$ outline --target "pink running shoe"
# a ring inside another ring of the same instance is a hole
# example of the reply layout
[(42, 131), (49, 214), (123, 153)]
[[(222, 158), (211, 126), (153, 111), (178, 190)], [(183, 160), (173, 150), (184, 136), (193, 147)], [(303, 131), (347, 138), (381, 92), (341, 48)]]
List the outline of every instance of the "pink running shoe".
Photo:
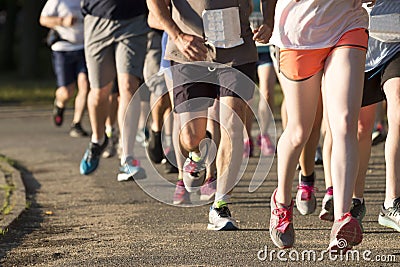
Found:
[(190, 204), (190, 194), (186, 189), (183, 180), (179, 180), (176, 184), (175, 193), (174, 191), (173, 200), (173, 204), (177, 205)]
[(284, 206), (281, 204), (276, 202), (276, 197), (275, 199), (277, 189), (275, 189), (271, 198), (271, 206), (270, 229), (269, 227), (270, 236), (273, 242), (277, 247), (282, 249), (285, 248), (289, 248), (293, 247), (295, 240), (295, 233), (293, 225), (293, 211), (294, 201), (291, 202), (290, 206)]
[(244, 142), (244, 147), (243, 158), (245, 158), (252, 157), (253, 155), (254, 146), (253, 143), (252, 139), (245, 139)]
[(262, 135), (260, 140), (261, 144), (260, 143), (261, 148), (261, 152), (262, 156), (273, 156), (275, 153), (275, 147), (271, 141), (269, 135), (267, 134), (263, 135)]
[(208, 178), (204, 185), (200, 187), (200, 200), (205, 201), (210, 201), (214, 196), (216, 192), (216, 184), (217, 182), (215, 177), (210, 177), (212, 178)]
[(349, 212), (344, 214), (341, 218), (335, 221), (332, 227), (330, 238), (330, 242), (328, 250), (331, 254), (338, 254), (342, 251), (343, 252), (350, 250), (354, 246), (360, 244), (363, 238), (362, 230), (359, 222), (356, 218), (352, 217)]

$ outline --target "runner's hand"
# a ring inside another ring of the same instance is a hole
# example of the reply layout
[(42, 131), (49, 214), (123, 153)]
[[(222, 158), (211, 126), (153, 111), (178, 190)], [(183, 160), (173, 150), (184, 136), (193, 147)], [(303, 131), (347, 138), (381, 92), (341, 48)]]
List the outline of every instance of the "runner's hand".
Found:
[(74, 25), (77, 19), (73, 16), (71, 15), (69, 16), (63, 17), (61, 21), (62, 26), (67, 27), (73, 26), (73, 23)]
[(266, 44), (268, 43), (270, 38), (271, 38), (272, 33), (272, 29), (267, 25), (266, 24), (262, 24), (259, 28), (253, 30), (253, 40), (258, 42), (261, 43)]
[(204, 39), (197, 36), (182, 33), (178, 35), (178, 36), (174, 41), (177, 47), (182, 53), (185, 57), (191, 60), (196, 61), (202, 61), (206, 60), (207, 54), (207, 48), (206, 48)]

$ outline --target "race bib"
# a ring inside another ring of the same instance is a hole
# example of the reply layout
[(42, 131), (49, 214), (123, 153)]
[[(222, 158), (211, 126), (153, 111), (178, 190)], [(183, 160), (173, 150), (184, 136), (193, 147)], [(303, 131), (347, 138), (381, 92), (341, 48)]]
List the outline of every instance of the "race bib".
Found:
[(215, 47), (220, 48), (230, 48), (238, 46), (244, 43), (244, 41), (241, 37), (241, 32), (239, 12), (239, 7), (232, 7), (228, 8), (211, 10), (204, 10), (202, 13), (203, 23), (206, 41)]

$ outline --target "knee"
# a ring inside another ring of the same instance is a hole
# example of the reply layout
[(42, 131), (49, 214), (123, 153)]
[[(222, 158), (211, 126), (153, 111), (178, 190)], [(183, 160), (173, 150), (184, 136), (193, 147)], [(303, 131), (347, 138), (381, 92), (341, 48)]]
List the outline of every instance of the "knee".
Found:
[(358, 140), (361, 141), (368, 139), (370, 140), (371, 138), (371, 133), (372, 135), (374, 121), (372, 119), (371, 121), (359, 120), (358, 123)]
[(289, 129), (291, 128), (288, 128), (289, 132), (288, 133), (290, 142), (294, 148), (298, 148), (304, 146), (304, 145), (307, 141), (309, 137), (309, 132), (304, 129), (305, 128), (300, 127), (296, 127), (295, 129), (291, 131)]
[(205, 137), (206, 136), (202, 136), (196, 133), (186, 131), (182, 131), (180, 138), (181, 143), (184, 148), (189, 151), (193, 151), (197, 149), (198, 149), (200, 143)]
[(105, 91), (108, 91), (106, 90), (97, 89), (93, 89), (89, 91), (88, 103), (91, 105), (97, 106), (102, 104), (103, 103), (108, 102), (108, 93), (107, 95)]
[(358, 128), (357, 125), (357, 119), (355, 119), (353, 115), (348, 114), (341, 116), (337, 116), (334, 123), (331, 124), (331, 129), (333, 138), (337, 137), (340, 138), (357, 137)]

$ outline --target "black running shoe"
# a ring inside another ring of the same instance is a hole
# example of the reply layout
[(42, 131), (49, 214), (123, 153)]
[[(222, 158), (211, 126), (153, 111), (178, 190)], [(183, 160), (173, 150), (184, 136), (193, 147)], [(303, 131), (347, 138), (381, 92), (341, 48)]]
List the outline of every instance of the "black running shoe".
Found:
[(359, 199), (352, 199), (352, 203), (350, 211), (351, 216), (358, 220), (363, 231), (362, 219), (364, 218), (364, 217), (366, 213), (366, 209), (365, 202), (364, 200), (362, 204)]
[(53, 113), (53, 120), (55, 125), (59, 127), (63, 124), (63, 122), (64, 112), (65, 108), (62, 108), (58, 107), (54, 102)]
[(87, 137), (89, 135), (82, 127), (80, 123), (80, 122), (76, 123), (72, 123), (71, 125), (71, 128), (69, 133), (71, 137)]
[(155, 133), (152, 129), (150, 132), (149, 142), (147, 147), (147, 151), (150, 159), (153, 162), (157, 164), (161, 163), (161, 162), (164, 157), (162, 146), (161, 137), (161, 131)]

